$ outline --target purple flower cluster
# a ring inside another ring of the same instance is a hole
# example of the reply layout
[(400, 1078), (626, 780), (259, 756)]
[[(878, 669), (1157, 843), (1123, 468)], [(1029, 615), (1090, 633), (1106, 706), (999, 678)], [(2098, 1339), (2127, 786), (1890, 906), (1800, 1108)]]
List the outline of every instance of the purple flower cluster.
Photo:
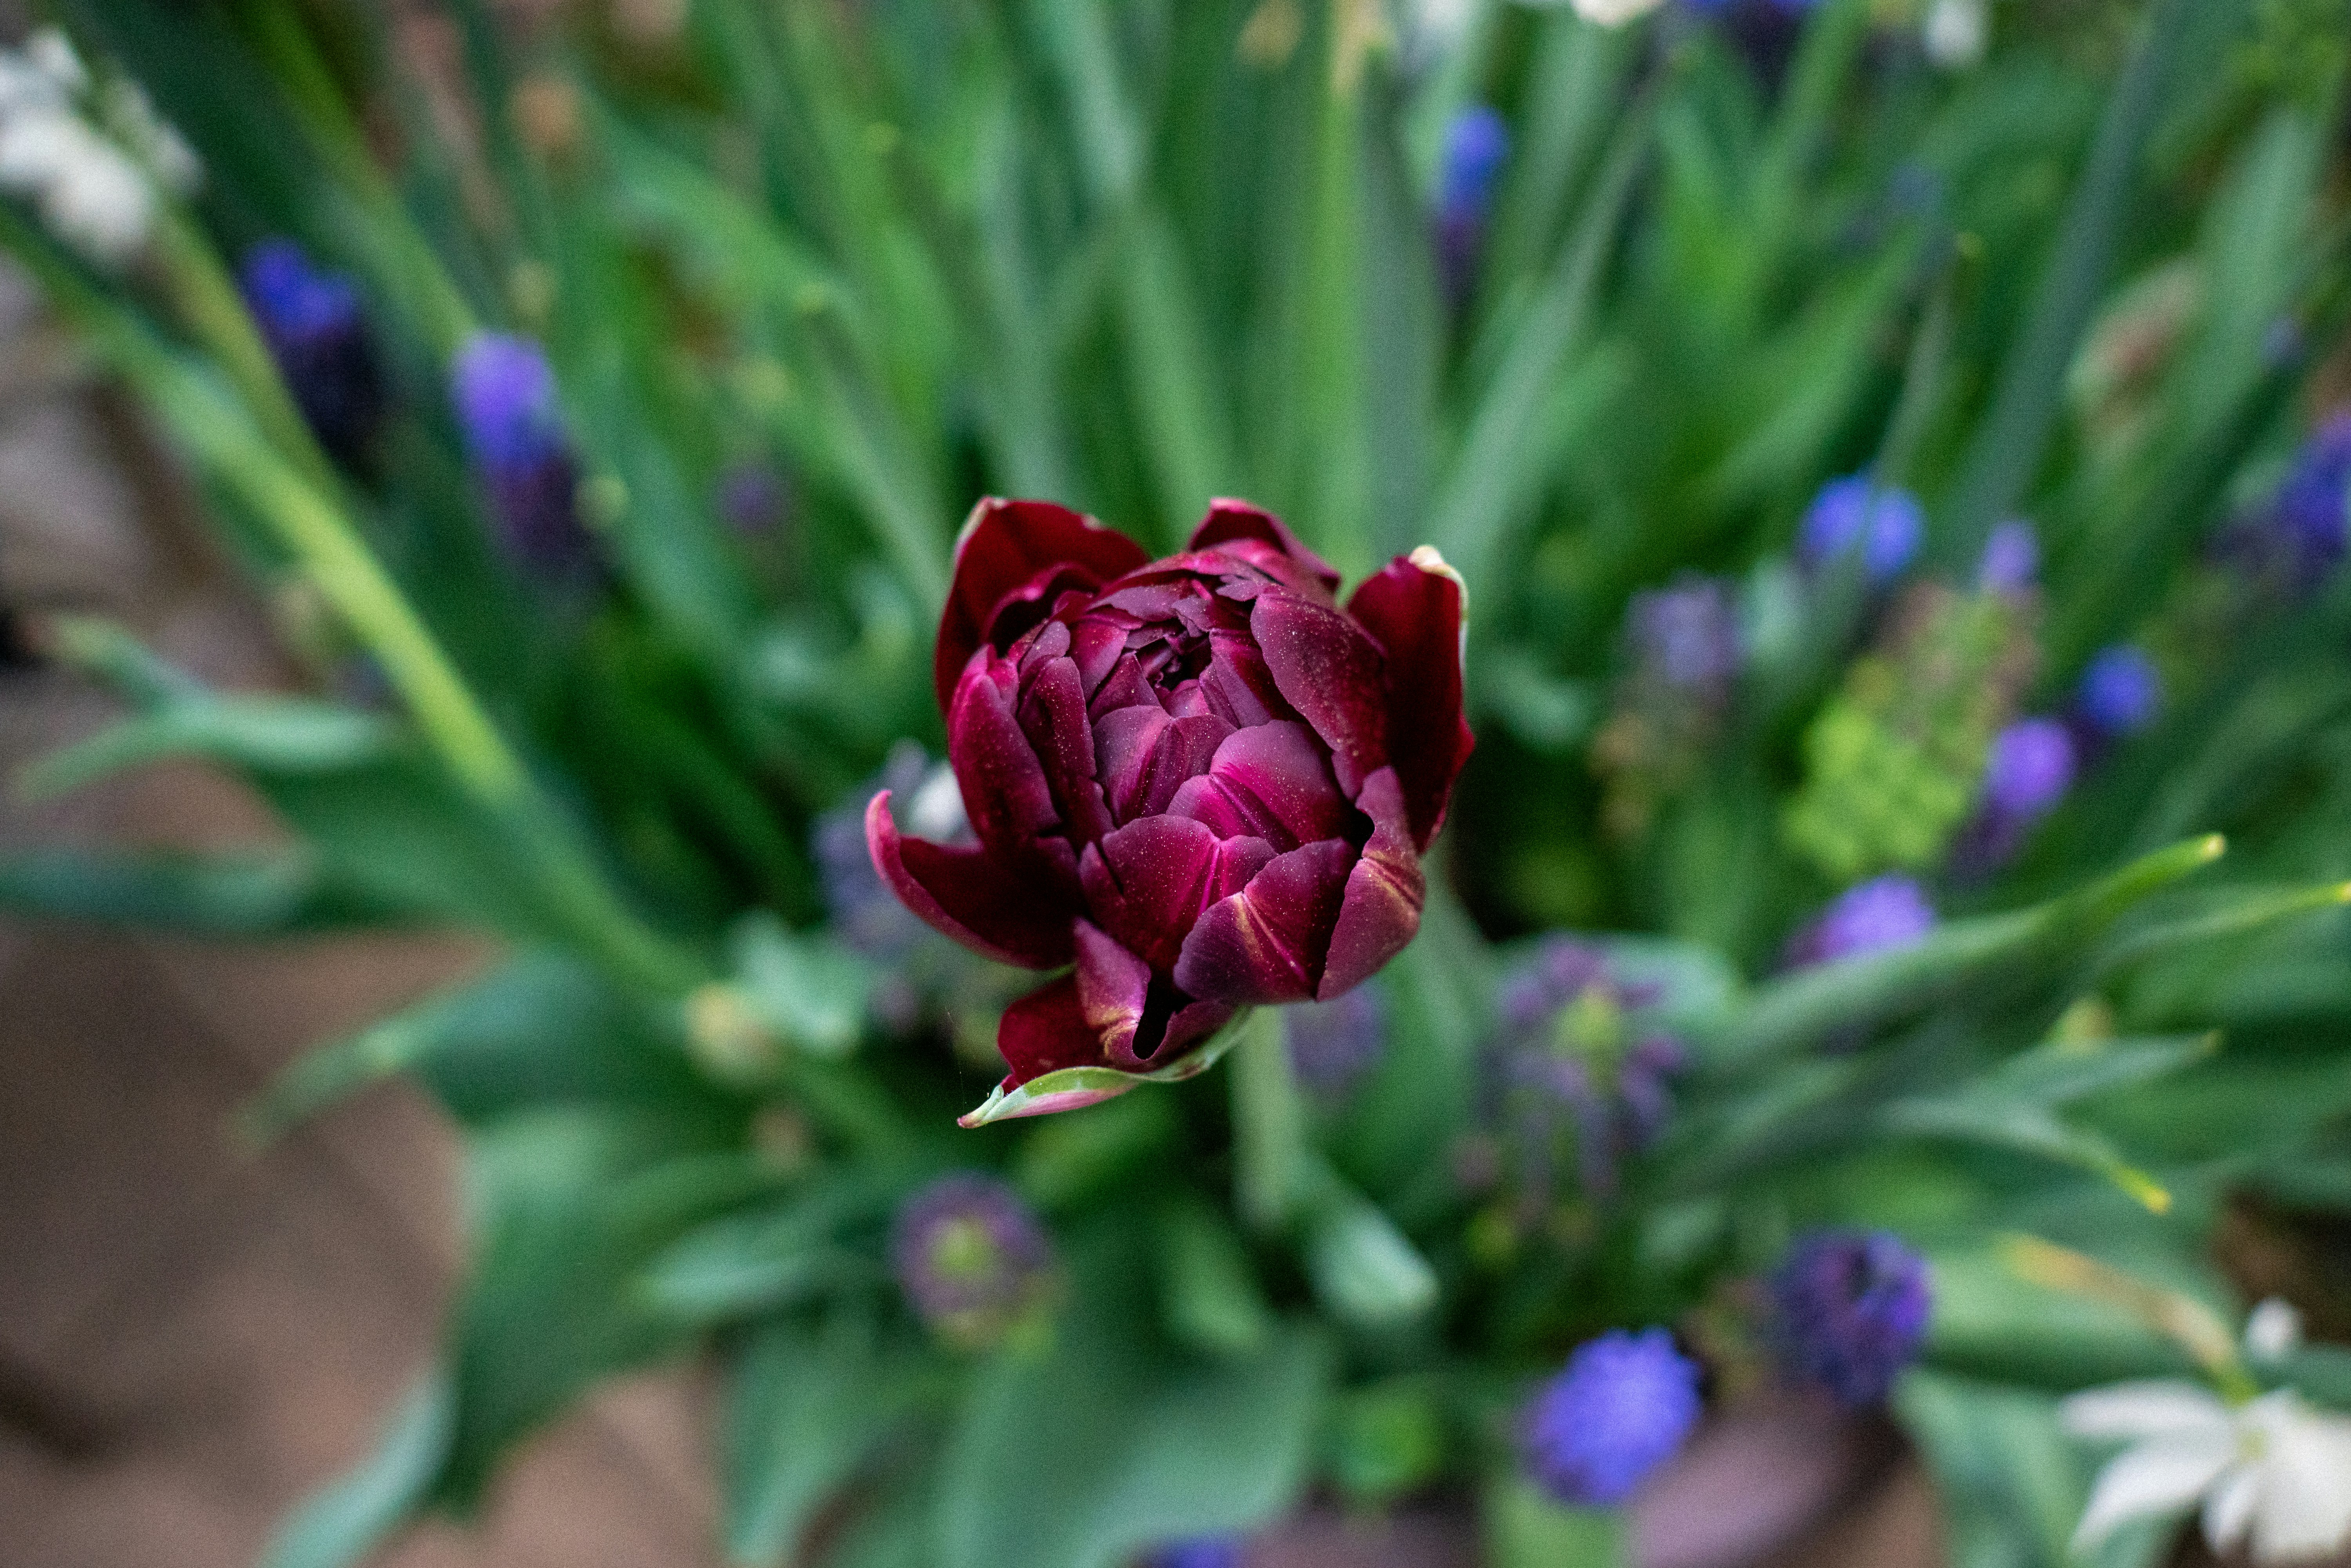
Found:
[(1818, 492), (1801, 521), (1796, 544), (1796, 557), (1806, 568), (1820, 570), (1852, 551), (1858, 551), (1866, 580), (1876, 589), (1890, 585), (1912, 562), (1925, 541), (1925, 515), (1916, 497), (1902, 488), (1878, 486), (1864, 474), (1831, 480)]
[(1671, 1081), (1689, 1064), (1687, 1048), (1669, 1033), (1637, 1028), (1637, 1013), (1657, 1000), (1654, 988), (1624, 984), (1613, 977), (1604, 954), (1588, 945), (1562, 936), (1548, 938), (1530, 961), (1505, 981), (1499, 998), (1502, 1033), (1494, 1065), (1506, 1130), (1522, 1169), (1526, 1197), (1538, 1202), (1548, 1197), (1554, 1146), (1562, 1133), (1572, 1135), (1580, 1183), (1586, 1196), (1600, 1199), (1614, 1192), (1622, 1160), (1652, 1142), (1672, 1109)]
[(998, 1342), (1047, 1302), (1052, 1285), (1054, 1260), (1050, 1240), (1039, 1219), (1010, 1186), (993, 1176), (964, 1171), (937, 1179), (903, 1204), (893, 1225), (889, 1249), (895, 1277), (916, 1314), (941, 1337), (968, 1348), (982, 1348)]
[(1771, 1343), (1786, 1372), (1799, 1381), (1819, 1385), (1848, 1407), (1865, 1408), (1884, 1401), (1898, 1375), (1917, 1357), (1933, 1306), (1926, 1261), (1891, 1234), (1832, 1231), (1807, 1236), (1792, 1249), (1770, 1281)]
[(2080, 766), (2075, 734), (2066, 723), (2054, 717), (2029, 716), (2008, 725), (1994, 736), (1986, 761), (1977, 810), (1954, 846), (1954, 859), (1963, 871), (1981, 873), (2012, 858), (2034, 825), (2054, 810), (2073, 786)]
[(1377, 1062), (1385, 1046), (1386, 1011), (1381, 988), (1376, 982), (1365, 984), (1330, 1001), (1297, 1003), (1282, 1009), (1285, 1038), (1293, 1071), (1309, 1092), (1331, 1101), (1345, 1095)]
[(481, 332), (463, 345), (452, 369), (452, 398), (466, 448), (489, 497), (501, 542), (513, 560), (538, 576), (560, 579), (581, 571), (591, 559), (592, 547), (577, 507), (578, 469), (559, 409), (553, 371), (541, 350), (528, 340), (505, 333)]
[(1896, 873), (1881, 876), (1857, 884), (1844, 893), (1791, 942), (1787, 955), (1790, 967), (1805, 967), (1914, 946), (1935, 928), (1938, 916), (1921, 883), (1915, 878)]
[(288, 239), (276, 238), (258, 243), (246, 253), (240, 272), (241, 293), (295, 402), (322, 446), (335, 460), (350, 467), (361, 464), (385, 412), (384, 388), (355, 283), (346, 275), (314, 267), (299, 246)]
[(1980, 591), (2020, 596), (2034, 589), (2041, 559), (2037, 536), (2030, 522), (2012, 518), (1997, 525), (1989, 538), (1979, 561), (1976, 581)]
[(1651, 1474), (1680, 1451), (1701, 1415), (1698, 1366), (1680, 1353), (1664, 1328), (1612, 1331), (1578, 1347), (1562, 1371), (1543, 1385), (1522, 1417), (1520, 1450), (1526, 1472), (1552, 1498), (1576, 1507), (1621, 1503)]
[(1696, 698), (1707, 706), (1719, 706), (1727, 700), (1740, 666), (1741, 652), (1738, 612), (1729, 585), (1719, 579), (1686, 573), (1666, 588), (1635, 594), (1628, 610), (1627, 625), (1639, 671), (1676, 693)]
[(2304, 442), (2277, 489), (2265, 505), (2231, 528), (2221, 540), (2221, 554), (2256, 584), (2291, 594), (2307, 593), (2344, 559), (2350, 519), (2346, 506), (2351, 499), (2351, 409), (2339, 409), (2325, 419)]

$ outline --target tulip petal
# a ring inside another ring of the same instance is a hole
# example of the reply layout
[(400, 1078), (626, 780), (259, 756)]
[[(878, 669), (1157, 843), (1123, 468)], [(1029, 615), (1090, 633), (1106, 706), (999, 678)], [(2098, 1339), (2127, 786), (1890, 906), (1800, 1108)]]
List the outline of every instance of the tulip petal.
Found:
[(1385, 652), (1388, 753), (1397, 770), (1416, 849), (1425, 851), (1443, 822), (1451, 788), (1474, 743), (1464, 711), (1462, 657), (1464, 598), (1461, 581), (1435, 550), (1424, 546), (1364, 581), (1348, 602), (1348, 612)]
[(1217, 630), (1210, 633), (1211, 660), (1197, 683), (1207, 706), (1238, 729), (1293, 716), (1295, 713), (1281, 695), (1251, 636), (1240, 632)]
[(1114, 1067), (1130, 1071), (1148, 1071), (1180, 1056), (1187, 1046), (1214, 1033), (1234, 1012), (1229, 1005), (1196, 1001), (1154, 973), (1151, 967), (1093, 925), (1081, 920), (1075, 924), (1078, 998), (1087, 1026), (1095, 1032), (1102, 1059)]
[(1075, 851), (1061, 835), (1063, 822), (1041, 763), (1017, 719), (995, 669), (978, 661), (959, 682), (948, 719), (948, 755), (974, 831), (995, 860), (1027, 879), (1066, 889), (1064, 903), (1075, 891)]
[(1374, 831), (1348, 876), (1343, 900), (1330, 941), (1327, 959), (1315, 994), (1318, 1000), (1332, 1000), (1368, 978), (1404, 948), (1416, 933), (1426, 894), (1424, 875), (1411, 839), (1399, 783), (1393, 768), (1383, 768), (1368, 779), (1357, 804), (1373, 817)]
[(1024, 881), (976, 845), (943, 845), (900, 834), (890, 810), (891, 792), (884, 790), (869, 804), (865, 822), (869, 854), (883, 881), (908, 909), (943, 935), (986, 956), (1016, 966), (1046, 969), (1068, 963), (1072, 956), (1070, 905), (1053, 887)]
[(1155, 704), (1147, 703), (1108, 715), (1095, 728), (1102, 788), (1113, 818), (1123, 823), (1165, 811), (1183, 783), (1207, 771), (1223, 742), (1234, 733), (1233, 727), (1211, 713), (1172, 718)]
[(958, 677), (974, 652), (988, 638), (998, 610), (1007, 599), (1058, 567), (1068, 565), (1088, 588), (1097, 588), (1149, 561), (1140, 545), (1085, 516), (1050, 502), (982, 499), (967, 521), (956, 543), (953, 577), (935, 652), (935, 686), (943, 714), (949, 710)]
[(1045, 661), (1027, 682), (1019, 714), (1021, 729), (1033, 749), (1059, 811), (1064, 835), (1081, 846), (1100, 838), (1113, 825), (1097, 775), (1094, 734), (1088, 717), (1079, 669), (1071, 658), (1060, 657)]
[[(1277, 517), (1247, 502), (1229, 498), (1217, 498), (1186, 546), (1187, 553), (1202, 552), (1249, 540), (1267, 545), (1304, 572), (1275, 569), (1271, 575), (1306, 591), (1309, 582), (1319, 584), (1324, 596), (1334, 594), (1340, 580), (1338, 572), (1297, 538)], [(1256, 564), (1264, 562), (1261, 553), (1252, 551), (1243, 557)]]
[(1208, 771), (1185, 781), (1167, 807), (1171, 813), (1205, 821), (1222, 837), (1262, 837), (1282, 850), (1323, 839), (1340, 837), (1361, 821), (1338, 789), (1321, 747), (1302, 725), (1285, 721), (1237, 731), (1219, 744)]
[(1105, 930), (1162, 974), (1175, 967), (1184, 939), (1206, 907), (1242, 890), (1274, 855), (1273, 846), (1255, 837), (1220, 839), (1206, 824), (1180, 816), (1152, 816), (1128, 822), (1086, 850), (1080, 862), (1080, 876), (1089, 911)]
[(1174, 972), (1176, 984), (1193, 996), (1237, 1005), (1302, 1001), (1313, 997), (1357, 852), (1343, 839), (1309, 843), (1272, 858), (1243, 891), (1209, 906), (1185, 939)]
[(1382, 651), (1345, 613), (1295, 593), (1271, 590), (1256, 599), (1250, 628), (1276, 688), (1331, 749), (1339, 783), (1351, 799), (1360, 791), (1365, 777), (1389, 761), (1387, 685)]

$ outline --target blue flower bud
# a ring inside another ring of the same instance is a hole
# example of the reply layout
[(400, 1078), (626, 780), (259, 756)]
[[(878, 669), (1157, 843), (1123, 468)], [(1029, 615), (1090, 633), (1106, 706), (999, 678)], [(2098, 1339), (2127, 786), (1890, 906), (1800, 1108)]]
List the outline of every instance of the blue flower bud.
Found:
[(1153, 1552), (1148, 1560), (1151, 1568), (1242, 1568), (1245, 1558), (1242, 1543), (1237, 1537), (1208, 1535), (1168, 1544)]
[(2022, 519), (2011, 519), (1997, 525), (1987, 541), (1978, 567), (1977, 580), (1980, 590), (2013, 595), (2026, 592), (2035, 586), (2040, 555), (2036, 535), (2031, 524)]
[(1467, 299), (1490, 212), (1499, 174), (1509, 155), (1510, 137), (1506, 123), (1493, 109), (1479, 104), (1459, 110), (1447, 125), (1438, 175), (1436, 220), (1438, 260), (1447, 295), (1457, 306)]
[(1921, 884), (1913, 877), (1897, 873), (1878, 877), (1854, 886), (1836, 898), (1791, 946), (1790, 959), (1796, 966), (1823, 963), (1913, 946), (1935, 929), (1938, 916)]
[(2161, 679), (2151, 658), (2137, 645), (2118, 643), (2097, 653), (2085, 671), (2076, 689), (2075, 706), (2084, 720), (2098, 736), (2112, 740), (2142, 730), (2154, 721), (2162, 701)]
[(1884, 587), (1898, 577), (1916, 557), (1924, 541), (1925, 519), (1917, 500), (1903, 488), (1876, 486), (1866, 476), (1855, 475), (1829, 481), (1815, 497), (1800, 524), (1795, 551), (1801, 563), (1817, 570), (1858, 548), (1866, 579), (1873, 586)]
[(452, 371), (452, 396), (465, 444), (489, 496), (501, 542), (514, 559), (534, 572), (553, 577), (576, 571), (590, 559), (593, 548), (577, 513), (578, 472), (557, 399), (554, 375), (540, 348), (524, 338), (496, 332), (475, 333), (460, 350)]
[(361, 463), (384, 413), (384, 389), (355, 284), (342, 274), (314, 268), (298, 245), (280, 237), (261, 242), (248, 251), (240, 268), (241, 293), (298, 410), (327, 453), (348, 466)]
[(1782, 1365), (1793, 1378), (1823, 1386), (1847, 1407), (1865, 1408), (1883, 1402), (1899, 1374), (1917, 1357), (1931, 1312), (1931, 1295), (1925, 1260), (1889, 1233), (1822, 1232), (1803, 1239), (1792, 1249), (1771, 1279), (1771, 1338)]
[(1576, 1349), (1564, 1370), (1541, 1387), (1524, 1416), (1520, 1444), (1528, 1475), (1553, 1498), (1573, 1506), (1612, 1505), (1625, 1500), (1646, 1478), (1680, 1451), (1701, 1415), (1698, 1366), (1679, 1353), (1667, 1330), (1652, 1328), (1640, 1332), (1611, 1331)]
[(2054, 808), (2073, 784), (2076, 771), (2076, 753), (2072, 734), (2061, 721), (2045, 717), (2029, 717), (2011, 724), (1993, 737), (1982, 782), (1985, 812), (2025, 823), (2037, 819)]

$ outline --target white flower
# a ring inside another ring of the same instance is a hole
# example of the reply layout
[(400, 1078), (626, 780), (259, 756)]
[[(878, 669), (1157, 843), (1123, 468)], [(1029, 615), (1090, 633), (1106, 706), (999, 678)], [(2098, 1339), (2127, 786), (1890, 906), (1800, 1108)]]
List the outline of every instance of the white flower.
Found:
[(1961, 69), (1980, 62), (1987, 51), (1989, 40), (1988, 0), (1934, 0), (1923, 25), (1922, 41), (1925, 53), (1934, 64), (1947, 69)]
[(2201, 1502), (2203, 1531), (2216, 1553), (2249, 1545), (2255, 1563), (2293, 1563), (2326, 1555), (2351, 1542), (2351, 1420), (2318, 1413), (2290, 1390), (2275, 1392), (2232, 1409), (2207, 1388), (2185, 1382), (2151, 1380), (2073, 1395), (2060, 1408), (2064, 1426), (2077, 1437), (2130, 1442), (2099, 1474), (2074, 1542), (2075, 1552), (2090, 1551), (2127, 1521), (2172, 1513)]
[(1576, 13), (1585, 20), (1603, 26), (1618, 26), (1657, 8), (1663, 0), (1572, 0)]
[(143, 91), (130, 80), (110, 79), (97, 99), (105, 131), (83, 117), (81, 107), (92, 87), (89, 74), (62, 33), (46, 28), (16, 50), (0, 49), (0, 189), (32, 199), (47, 226), (66, 243), (104, 266), (126, 265), (144, 246), (159, 208), (155, 183), (183, 195), (194, 190), (202, 167), (187, 143), (155, 111)]
[(43, 220), (60, 238), (107, 265), (127, 262), (144, 245), (154, 214), (154, 195), (143, 172), (125, 153), (68, 110), (25, 110), (0, 118), (0, 189), (34, 197)]
[(2303, 1321), (2297, 1310), (2286, 1301), (2273, 1297), (2261, 1301), (2248, 1316), (2243, 1335), (2247, 1355), (2256, 1363), (2272, 1364), (2285, 1360), (2300, 1346), (2303, 1337)]
[(195, 153), (177, 131), (157, 113), (143, 89), (125, 78), (110, 82), (105, 100), (108, 122), (166, 188), (181, 195), (193, 194), (201, 183), (202, 165)]

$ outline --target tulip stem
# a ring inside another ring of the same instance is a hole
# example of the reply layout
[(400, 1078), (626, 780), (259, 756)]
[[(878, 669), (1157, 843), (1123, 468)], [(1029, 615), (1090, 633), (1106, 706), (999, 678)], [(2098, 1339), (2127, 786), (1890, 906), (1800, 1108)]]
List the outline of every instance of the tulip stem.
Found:
[(1290, 1063), (1280, 1012), (1271, 1008), (1259, 1008), (1231, 1026), (1241, 1034), (1232, 1052), (1231, 1080), (1236, 1207), (1249, 1225), (1263, 1234), (1284, 1230), (1296, 1210), (1304, 1142), (1303, 1105)]

